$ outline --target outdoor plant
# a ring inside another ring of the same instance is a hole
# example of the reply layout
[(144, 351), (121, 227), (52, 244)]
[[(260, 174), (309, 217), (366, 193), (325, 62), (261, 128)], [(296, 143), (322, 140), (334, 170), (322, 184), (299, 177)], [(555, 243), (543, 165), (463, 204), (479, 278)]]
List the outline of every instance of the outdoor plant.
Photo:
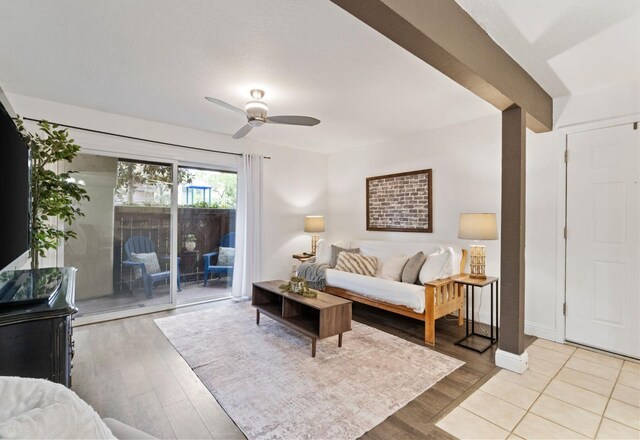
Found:
[(57, 248), (62, 240), (66, 241), (77, 236), (74, 231), (67, 229), (60, 229), (49, 222), (49, 217), (57, 218), (69, 225), (73, 223), (77, 217), (84, 216), (79, 206), (79, 202), (89, 199), (88, 192), (71, 177), (76, 172), (72, 171), (57, 173), (54, 168), (55, 164), (61, 161), (70, 162), (75, 158), (80, 148), (70, 136), (67, 129), (61, 129), (56, 125), (43, 120), (38, 123), (39, 133), (31, 133), (25, 129), (22, 119), (18, 116), (15, 123), (30, 149), (31, 171), (31, 203), (30, 224), (31, 232), (30, 249), (31, 265), (32, 269), (38, 269), (40, 257), (45, 257), (47, 250)]
[(196, 246), (196, 238), (195, 234), (191, 233), (186, 235), (184, 245), (186, 250), (190, 252), (193, 252)]
[[(145, 203), (151, 206), (156, 206), (166, 200), (165, 204), (171, 204), (168, 200), (170, 193), (168, 190), (172, 183), (172, 167), (167, 165), (159, 165), (121, 160), (118, 162), (116, 186), (116, 192), (121, 196), (126, 196), (126, 205), (135, 205), (133, 197), (136, 190), (140, 187), (146, 185), (151, 185), (159, 200), (149, 203)], [(178, 183), (191, 183), (194, 175), (188, 170), (184, 168), (178, 168)]]

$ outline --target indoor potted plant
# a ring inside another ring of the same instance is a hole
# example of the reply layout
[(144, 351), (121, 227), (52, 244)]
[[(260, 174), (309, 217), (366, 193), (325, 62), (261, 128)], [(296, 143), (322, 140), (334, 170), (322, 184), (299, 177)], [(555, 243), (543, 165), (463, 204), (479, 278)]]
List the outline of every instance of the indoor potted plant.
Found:
[[(61, 240), (65, 241), (76, 237), (76, 233), (66, 227), (74, 222), (77, 217), (84, 216), (78, 203), (84, 200), (89, 201), (89, 195), (82, 185), (73, 178), (74, 171), (56, 172), (54, 168), (55, 164), (62, 161), (71, 162), (77, 155), (80, 148), (70, 136), (67, 129), (61, 129), (56, 125), (43, 120), (37, 123), (39, 129), (38, 133), (31, 133), (25, 129), (22, 119), (18, 116), (15, 121), (20, 132), (30, 149), (31, 181), (30, 187), (31, 197), (30, 227), (31, 231), (30, 250), (31, 265), (32, 269), (39, 269), (39, 257), (45, 257), (47, 250), (58, 248)], [(66, 225), (60, 228), (50, 222), (50, 218), (57, 218)]]

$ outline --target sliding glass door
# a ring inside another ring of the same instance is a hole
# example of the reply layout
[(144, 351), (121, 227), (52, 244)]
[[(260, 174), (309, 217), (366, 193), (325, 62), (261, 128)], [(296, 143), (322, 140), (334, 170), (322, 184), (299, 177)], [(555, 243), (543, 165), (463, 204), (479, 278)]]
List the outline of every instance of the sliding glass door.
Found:
[(179, 179), (178, 196), (178, 233), (179, 263), (182, 289), (176, 298), (179, 304), (230, 297), (232, 287), (235, 251), (235, 230), (237, 179), (237, 173), (219, 171), (193, 167), (180, 166), (178, 170)]
[(64, 244), (64, 265), (77, 267), (76, 303), (81, 317), (136, 308), (172, 304), (172, 285), (178, 285), (177, 261), (172, 262), (172, 211), (174, 180), (172, 163), (150, 162), (88, 154), (80, 154), (67, 168), (78, 172), (72, 176), (89, 192), (90, 201), (82, 204), (84, 215), (70, 227), (78, 235)]
[(76, 305), (79, 309), (78, 316), (85, 322), (122, 317), (144, 311), (165, 309), (180, 304), (230, 298), (235, 264), (235, 238), (237, 173), (160, 161), (148, 161), (98, 154), (80, 153), (63, 171), (77, 171), (72, 177), (87, 190), (91, 200), (80, 205), (84, 214), (70, 227), (78, 236), (63, 243), (61, 265), (77, 267)]

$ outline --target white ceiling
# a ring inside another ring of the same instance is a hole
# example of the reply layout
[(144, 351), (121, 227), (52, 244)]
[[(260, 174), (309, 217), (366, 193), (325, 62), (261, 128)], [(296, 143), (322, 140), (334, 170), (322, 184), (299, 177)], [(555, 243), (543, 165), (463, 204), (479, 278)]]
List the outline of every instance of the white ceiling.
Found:
[(640, 80), (640, 0), (456, 0), (484, 29), (508, 53), (553, 97), (557, 97), (582, 93), (610, 85), (622, 84)]
[[(315, 128), (267, 125), (253, 131), (249, 136), (262, 141), (323, 152), (330, 152), (414, 134), (438, 127), (494, 114), (498, 111), (327, 0), (136, 0), (88, 1), (82, 0), (4, 0), (0, 2), (0, 84), (6, 91), (125, 115), (232, 135), (245, 122), (242, 116), (210, 104), (202, 98), (207, 94), (243, 108), (251, 88), (263, 87), (270, 114), (299, 114), (317, 117), (323, 122)], [(630, 41), (637, 34), (639, 0), (457, 0), (555, 98), (638, 76), (638, 40)]]
[(128, 0), (107, 1), (61, 0), (53, 2), (16, 0), (0, 2), (0, 83), (6, 91), (131, 116), (233, 135), (246, 121), (243, 116), (205, 102), (204, 95), (213, 96), (240, 107), (250, 99), (249, 89), (263, 87), (270, 114), (300, 114), (319, 118), (323, 123), (313, 128), (267, 125), (253, 131), (249, 136), (262, 141), (327, 152), (368, 144), (496, 113), (495, 109), (327, 0), (270, 0), (188, 1)]

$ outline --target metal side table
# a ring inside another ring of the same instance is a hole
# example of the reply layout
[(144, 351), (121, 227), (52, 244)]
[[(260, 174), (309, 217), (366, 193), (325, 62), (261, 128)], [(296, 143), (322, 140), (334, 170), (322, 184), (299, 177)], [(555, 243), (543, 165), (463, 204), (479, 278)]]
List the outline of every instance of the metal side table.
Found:
[[(462, 339), (458, 340), (455, 344), (475, 351), (479, 353), (483, 353), (498, 341), (499, 293), (498, 277), (474, 278), (467, 275), (455, 280), (457, 284), (464, 285), (465, 291), (465, 302), (466, 334)], [(491, 289), (490, 296), (490, 336), (475, 332), (475, 287), (483, 288), (489, 285)], [(469, 319), (469, 296), (471, 296), (471, 319)], [(483, 339), (479, 345), (477, 338)]]

